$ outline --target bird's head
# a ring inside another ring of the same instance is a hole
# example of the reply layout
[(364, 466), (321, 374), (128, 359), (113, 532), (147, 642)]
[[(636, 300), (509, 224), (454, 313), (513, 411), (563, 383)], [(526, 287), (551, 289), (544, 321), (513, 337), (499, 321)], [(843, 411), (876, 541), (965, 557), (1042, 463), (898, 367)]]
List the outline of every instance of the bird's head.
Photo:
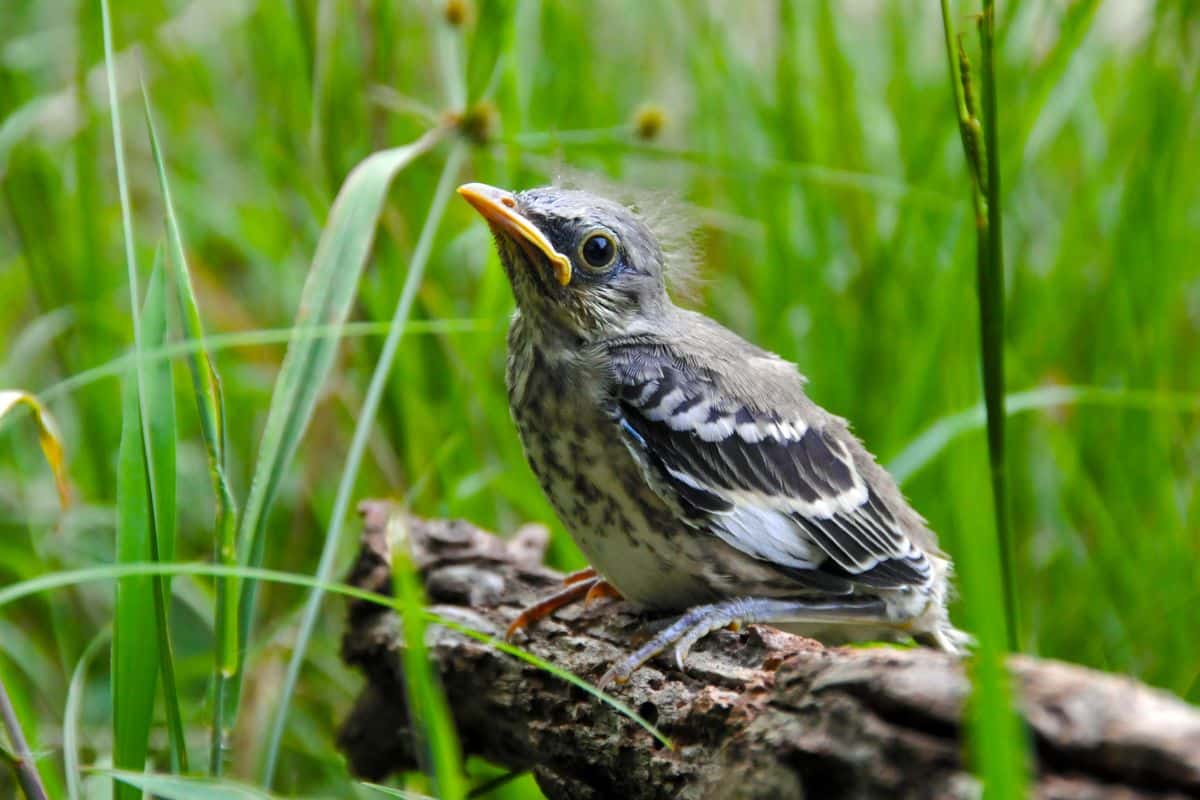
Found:
[(581, 190), (544, 187), (513, 193), (477, 182), (460, 186), (458, 192), (486, 219), (494, 235), (501, 260), (521, 311), (533, 324), (558, 328), (562, 333), (588, 341), (624, 332), (632, 321), (651, 317), (668, 303), (665, 286), (663, 251), (648, 227), (626, 206)]

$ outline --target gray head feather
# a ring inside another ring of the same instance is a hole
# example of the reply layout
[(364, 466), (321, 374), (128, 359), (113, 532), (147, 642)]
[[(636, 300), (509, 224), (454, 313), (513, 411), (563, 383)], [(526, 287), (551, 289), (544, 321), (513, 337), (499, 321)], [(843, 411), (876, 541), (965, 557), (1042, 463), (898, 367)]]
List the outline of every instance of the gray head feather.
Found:
[(674, 296), (694, 301), (698, 279), (699, 256), (696, 239), (698, 225), (694, 214), (672, 194), (666, 191), (646, 189), (612, 181), (605, 177), (586, 172), (562, 169), (555, 177), (552, 187), (567, 190), (578, 190), (594, 196), (608, 198), (624, 206), (637, 216), (655, 238), (663, 254), (665, 284)]

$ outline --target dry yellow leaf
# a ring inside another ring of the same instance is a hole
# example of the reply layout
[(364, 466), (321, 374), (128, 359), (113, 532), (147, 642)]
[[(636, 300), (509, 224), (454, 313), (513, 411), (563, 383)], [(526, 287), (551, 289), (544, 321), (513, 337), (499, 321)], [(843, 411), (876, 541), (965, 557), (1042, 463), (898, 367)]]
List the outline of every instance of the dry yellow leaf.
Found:
[(46, 459), (54, 475), (61, 505), (64, 509), (69, 505), (70, 497), (62, 442), (52, 417), (38, 399), (32, 394), (19, 390), (0, 390), (0, 421), (18, 405), (25, 405), (30, 409), (37, 425), (40, 445)]

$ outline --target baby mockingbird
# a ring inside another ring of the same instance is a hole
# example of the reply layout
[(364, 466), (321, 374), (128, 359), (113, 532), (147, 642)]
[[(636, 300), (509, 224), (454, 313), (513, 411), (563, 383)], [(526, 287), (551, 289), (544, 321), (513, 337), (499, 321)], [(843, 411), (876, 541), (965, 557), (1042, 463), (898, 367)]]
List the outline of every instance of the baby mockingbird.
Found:
[(946, 608), (950, 562), (923, 521), (842, 420), (812, 403), (794, 365), (747, 342), (707, 317), (674, 305), (666, 293), (664, 252), (647, 224), (623, 205), (582, 191), (548, 187), (513, 193), (473, 182), (457, 190), (488, 222), (518, 305), (508, 335), (507, 383), (510, 406), (528, 461), (550, 501), (593, 568), (569, 577), (567, 587), (520, 615), (509, 634), (583, 596), (621, 596), (643, 607), (687, 612), (607, 673), (600, 683), (626, 680), (639, 665), (670, 648), (681, 668), (690, 646), (708, 633), (731, 624), (772, 623), (801, 633), (846, 639), (910, 637), (950, 652), (962, 652), (969, 638), (950, 623)]

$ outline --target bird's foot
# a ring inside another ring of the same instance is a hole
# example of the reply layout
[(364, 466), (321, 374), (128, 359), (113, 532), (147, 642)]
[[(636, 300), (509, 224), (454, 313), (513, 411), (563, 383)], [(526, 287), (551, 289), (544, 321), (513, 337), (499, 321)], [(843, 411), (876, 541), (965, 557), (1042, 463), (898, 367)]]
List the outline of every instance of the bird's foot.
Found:
[(596, 600), (607, 597), (621, 599), (620, 593), (606, 581), (598, 576), (594, 569), (590, 567), (571, 573), (563, 578), (563, 588), (522, 610), (506, 631), (505, 639), (511, 641), (517, 633), (558, 610), (582, 599), (586, 607)]
[(739, 628), (748, 624), (786, 622), (823, 623), (832, 622), (861, 623), (879, 620), (885, 611), (882, 601), (876, 598), (837, 597), (837, 598), (794, 601), (773, 599), (741, 598), (693, 608), (606, 672), (597, 684), (601, 689), (613, 682), (620, 684), (627, 682), (636, 669), (659, 654), (671, 649), (678, 668), (683, 672), (685, 660), (693, 645), (707, 634), (725, 627)]
[(599, 578), (598, 574), (593, 567), (588, 567), (574, 571), (566, 575), (562, 580), (563, 585), (569, 585), (592, 579)]

